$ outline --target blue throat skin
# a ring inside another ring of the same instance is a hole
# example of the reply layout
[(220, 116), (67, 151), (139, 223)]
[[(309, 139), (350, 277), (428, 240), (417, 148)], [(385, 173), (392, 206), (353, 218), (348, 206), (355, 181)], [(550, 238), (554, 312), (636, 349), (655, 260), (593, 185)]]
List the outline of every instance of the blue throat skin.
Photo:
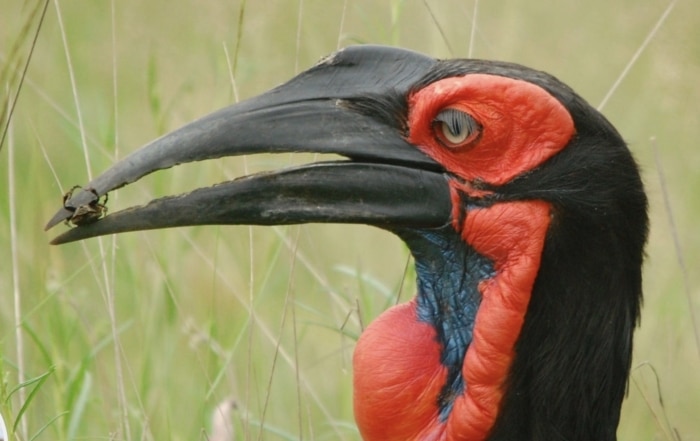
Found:
[(440, 363), (446, 367), (448, 372), (447, 379), (437, 400), (440, 421), (446, 421), (452, 409), (454, 399), (464, 392), (465, 385), (462, 370), (465, 354), (472, 340), (475, 318), (481, 302), (481, 294), (478, 289), (479, 283), (495, 276), (494, 262), (479, 254), (462, 239), (450, 225), (433, 230), (400, 230), (395, 232), (408, 246), (414, 258), (417, 276), (417, 312), (419, 320), (431, 325), (437, 333), (437, 340), (442, 348)]

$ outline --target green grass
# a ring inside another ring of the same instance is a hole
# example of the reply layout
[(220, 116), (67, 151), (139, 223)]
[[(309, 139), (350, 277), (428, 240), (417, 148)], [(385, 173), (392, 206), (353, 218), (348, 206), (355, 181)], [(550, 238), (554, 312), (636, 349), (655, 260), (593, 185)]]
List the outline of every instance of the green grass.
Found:
[[(599, 105), (669, 4), (628, 0), (577, 2), (508, 1), (479, 3), (474, 41), (470, 42), (474, 4), (469, 1), (248, 1), (241, 15), (241, 2), (114, 2), (114, 13), (110, 2), (60, 2), (63, 32), (51, 2), (0, 159), (0, 343), (1, 363), (0, 412), (21, 439), (73, 439), (182, 440), (205, 439), (214, 407), (231, 396), (239, 405), (233, 416), (236, 439), (359, 439), (351, 413), (351, 356), (356, 337), (365, 325), (397, 299), (408, 300), (415, 290), (412, 273), (405, 274), (408, 253), (398, 239), (370, 227), (334, 225), (279, 228), (215, 227), (136, 233), (55, 248), (47, 244), (56, 232), (44, 233), (42, 227), (61, 202), (62, 193), (149, 140), (235, 100), (231, 73), (241, 100), (283, 82), (340, 46), (361, 42), (399, 45), (443, 58), (472, 56), (518, 62), (554, 73), (595, 105)], [(623, 134), (641, 164), (651, 203), (652, 228), (645, 274), (645, 310), (636, 336), (634, 370), (619, 432), (620, 440), (700, 440), (700, 355), (693, 331), (688, 294), (696, 316), (700, 316), (700, 236), (696, 227), (700, 208), (700, 125), (698, 121), (700, 94), (700, 9), (691, 1), (679, 1), (602, 109)], [(310, 160), (308, 156), (278, 155), (187, 165), (145, 179), (138, 185), (110, 194), (110, 209), (114, 210), (251, 172)], [(14, 95), (38, 18), (33, 5), (0, 0), (3, 19), (0, 28), (1, 104)], [(687, 271), (687, 286), (678, 263), (659, 175), (661, 165)], [(14, 313), (16, 299), (20, 300), (19, 347)], [(651, 138), (658, 144), (659, 163), (654, 160)]]

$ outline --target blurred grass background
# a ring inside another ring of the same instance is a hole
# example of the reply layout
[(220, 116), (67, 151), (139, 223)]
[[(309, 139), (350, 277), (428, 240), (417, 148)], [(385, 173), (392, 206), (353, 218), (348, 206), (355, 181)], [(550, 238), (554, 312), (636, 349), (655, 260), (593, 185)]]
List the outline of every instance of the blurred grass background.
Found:
[[(275, 1), (119, 1), (50, 3), (0, 160), (0, 343), (2, 380), (0, 410), (11, 427), (21, 412), (18, 439), (208, 440), (212, 411), (220, 401), (233, 398), (238, 406), (232, 417), (237, 439), (359, 439), (351, 413), (351, 359), (354, 342), (362, 327), (397, 300), (411, 298), (415, 287), (406, 249), (395, 237), (370, 227), (313, 225), (284, 228), (210, 227), (139, 233), (51, 248), (42, 226), (58, 207), (63, 193), (153, 138), (236, 100), (256, 95), (292, 77), (341, 45), (372, 43), (402, 46), (442, 58), (467, 56), (514, 61), (548, 71), (566, 82), (597, 107), (670, 5), (667, 1), (602, 0), (553, 2), (512, 0), (482, 2), (464, 1)], [(700, 316), (700, 234), (696, 225), (700, 207), (700, 9), (694, 1), (678, 1), (602, 110), (623, 134), (641, 165), (651, 202), (652, 229), (645, 272), (645, 303), (641, 326), (636, 334), (634, 369), (619, 431), (620, 440), (700, 440), (700, 356), (690, 316)], [(310, 157), (284, 155), (232, 159), (184, 166), (147, 178), (136, 186), (110, 194), (110, 210), (145, 202), (152, 197), (181, 192), (250, 172), (307, 161)], [(0, 71), (2, 106), (15, 94), (43, 2), (0, 0)], [(681, 272), (665, 202), (671, 207), (687, 273)], [(22, 356), (18, 355), (15, 310), (21, 319)], [(22, 363), (25, 380), (42, 378), (15, 392)], [(665, 174), (668, 201), (660, 185), (659, 165)], [(654, 158), (653, 137), (658, 147), (658, 163)]]

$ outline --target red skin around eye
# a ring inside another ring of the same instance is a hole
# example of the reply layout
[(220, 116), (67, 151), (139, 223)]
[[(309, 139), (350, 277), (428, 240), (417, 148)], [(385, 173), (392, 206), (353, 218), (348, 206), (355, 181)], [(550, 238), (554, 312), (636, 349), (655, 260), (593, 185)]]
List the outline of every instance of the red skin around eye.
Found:
[[(410, 134), (407, 140), (417, 146), (452, 172), (467, 180), (480, 180), (497, 185), (504, 184), (523, 172), (533, 169), (565, 147), (575, 132), (573, 121), (569, 113), (563, 105), (541, 87), (525, 81), (485, 74), (473, 74), (462, 77), (447, 78), (429, 85), (409, 97), (409, 120)], [(475, 139), (474, 145), (453, 149), (446, 148), (435, 138), (432, 123), (438, 112), (447, 107), (461, 110), (471, 115), (481, 126), (482, 134)]]

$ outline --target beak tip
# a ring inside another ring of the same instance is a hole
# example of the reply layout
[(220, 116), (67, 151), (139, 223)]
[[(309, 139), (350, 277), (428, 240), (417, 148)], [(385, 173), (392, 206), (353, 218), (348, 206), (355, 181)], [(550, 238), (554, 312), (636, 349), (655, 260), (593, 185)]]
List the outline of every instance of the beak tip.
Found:
[(50, 245), (60, 245), (68, 243), (95, 236), (95, 234), (90, 234), (91, 231), (94, 231), (94, 228), (89, 228), (93, 225), (89, 225), (85, 226), (78, 226), (67, 230), (61, 233), (50, 241)]
[[(47, 231), (60, 223), (72, 218), (74, 216), (76, 208), (86, 205), (94, 204), (99, 198), (101, 194), (98, 193), (90, 187), (86, 187), (87, 189), (83, 189), (79, 194), (73, 195), (68, 200), (64, 200), (63, 205), (46, 224), (43, 231)], [(71, 196), (69, 192), (68, 196)]]
[(69, 232), (66, 232), (62, 233), (54, 238), (49, 242), (49, 244), (54, 246), (61, 245), (71, 242), (72, 242), (77, 239), (71, 240), (70, 238)]
[(62, 207), (47, 223), (44, 228), (44, 231), (47, 231), (52, 228), (56, 225), (70, 218), (72, 214), (70, 211)]

